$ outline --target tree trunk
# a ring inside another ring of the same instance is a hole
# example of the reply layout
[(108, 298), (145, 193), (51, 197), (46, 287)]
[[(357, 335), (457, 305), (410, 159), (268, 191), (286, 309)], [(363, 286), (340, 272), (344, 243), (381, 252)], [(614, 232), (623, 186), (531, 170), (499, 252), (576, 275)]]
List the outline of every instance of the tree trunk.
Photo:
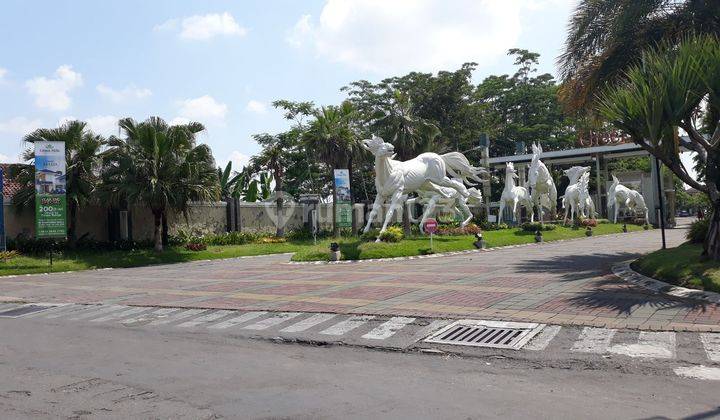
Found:
[(157, 252), (163, 252), (162, 233), (162, 218), (163, 220), (162, 214), (163, 214), (162, 210), (153, 210), (154, 222), (154, 250)]
[(276, 236), (280, 237), (284, 236), (284, 228), (286, 221), (283, 214), (283, 181), (282, 176), (278, 175), (278, 171), (275, 171), (276, 195), (276, 213), (277, 217)]
[(707, 235), (704, 242), (703, 256), (716, 261), (720, 259), (720, 201), (715, 201), (713, 207), (712, 216), (709, 223)]
[(68, 244), (71, 249), (75, 248), (77, 240), (77, 203), (73, 200), (71, 200), (68, 207), (69, 215), (68, 238)]
[(169, 236), (168, 224), (167, 211), (163, 210), (161, 215), (162, 217), (162, 233), (161, 238), (163, 247), (167, 247), (169, 244), (169, 239), (168, 234)]
[(356, 213), (354, 209), (355, 200), (354, 199), (353, 187), (352, 183), (353, 165), (353, 159), (351, 155), (348, 160), (348, 168), (350, 184), (351, 212), (351, 222), (352, 236), (358, 235), (358, 230)]
[(402, 207), (402, 213), (403, 229), (405, 237), (407, 237), (411, 236), (411, 225), (408, 208), (407, 209), (406, 201), (405, 201), (401, 203)]

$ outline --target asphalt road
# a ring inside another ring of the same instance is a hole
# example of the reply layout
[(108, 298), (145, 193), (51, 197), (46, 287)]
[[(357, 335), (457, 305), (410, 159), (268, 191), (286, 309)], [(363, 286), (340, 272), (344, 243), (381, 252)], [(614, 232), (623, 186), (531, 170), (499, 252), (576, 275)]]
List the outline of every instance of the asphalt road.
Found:
[(470, 357), (384, 351), (344, 346), (322, 347), (280, 343), (195, 331), (134, 329), (97, 323), (51, 323), (30, 319), (16, 319), (0, 324), (3, 338), (0, 342), (0, 412), (3, 419), (48, 418), (367, 418), (603, 418), (634, 418), (639, 419), (688, 418), (699, 419), (720, 417), (720, 382), (680, 378), (649, 363), (638, 369), (633, 358), (620, 363), (559, 363), (551, 357), (527, 361), (489, 355)]

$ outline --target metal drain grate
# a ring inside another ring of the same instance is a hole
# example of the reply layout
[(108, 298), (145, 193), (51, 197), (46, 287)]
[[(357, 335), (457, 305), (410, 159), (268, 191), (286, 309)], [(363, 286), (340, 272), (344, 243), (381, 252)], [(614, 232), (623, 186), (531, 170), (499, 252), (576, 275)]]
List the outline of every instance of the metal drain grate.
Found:
[(489, 321), (479, 320), (459, 320), (441, 329), (424, 340), (426, 342), (432, 343), (495, 348), (502, 348), (518, 350), (524, 345), (543, 328), (546, 324)]
[(33, 313), (39, 312), (45, 310), (52, 308), (54, 306), (42, 305), (25, 305), (15, 308), (7, 310), (0, 312), (0, 318), (16, 318)]

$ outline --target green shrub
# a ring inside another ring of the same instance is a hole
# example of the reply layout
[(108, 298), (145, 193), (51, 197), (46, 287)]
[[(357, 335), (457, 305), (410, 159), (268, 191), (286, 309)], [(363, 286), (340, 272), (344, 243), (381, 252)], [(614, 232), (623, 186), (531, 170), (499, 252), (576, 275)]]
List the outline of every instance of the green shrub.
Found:
[(379, 229), (370, 229), (369, 231), (364, 233), (360, 236), (361, 240), (366, 241), (375, 241), (377, 238), (379, 234)]
[(596, 219), (598, 224), (609, 224), (612, 222), (608, 219), (604, 219), (600, 218), (602, 219)]
[(698, 220), (692, 223), (689, 230), (687, 231), (686, 238), (692, 243), (703, 243), (707, 235), (709, 227), (709, 219), (701, 219), (703, 220)]
[(531, 223), (527, 222), (521, 225), (522, 230), (527, 232), (546, 231), (550, 231), (555, 230), (557, 226), (554, 224), (546, 224), (538, 222)]
[(393, 226), (390, 227), (384, 232), (380, 234), (380, 240), (384, 242), (400, 242), (404, 236), (402, 228)]

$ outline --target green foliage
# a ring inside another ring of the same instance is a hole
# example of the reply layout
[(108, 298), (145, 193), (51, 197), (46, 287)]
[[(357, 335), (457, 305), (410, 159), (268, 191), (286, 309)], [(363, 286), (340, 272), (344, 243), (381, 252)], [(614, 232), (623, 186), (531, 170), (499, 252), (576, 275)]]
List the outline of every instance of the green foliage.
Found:
[(703, 243), (708, 233), (710, 218), (705, 219), (697, 220), (692, 223), (689, 229), (686, 234), (686, 239), (692, 243)]
[(556, 229), (558, 225), (552, 224), (548, 224), (537, 222), (532, 223), (526, 222), (521, 225), (521, 229), (526, 232), (547, 231), (551, 231)]
[(381, 233), (379, 237), (382, 242), (394, 242), (392, 243), (400, 242), (404, 236), (403, 229), (395, 226), (391, 226), (386, 229), (386, 231)]

